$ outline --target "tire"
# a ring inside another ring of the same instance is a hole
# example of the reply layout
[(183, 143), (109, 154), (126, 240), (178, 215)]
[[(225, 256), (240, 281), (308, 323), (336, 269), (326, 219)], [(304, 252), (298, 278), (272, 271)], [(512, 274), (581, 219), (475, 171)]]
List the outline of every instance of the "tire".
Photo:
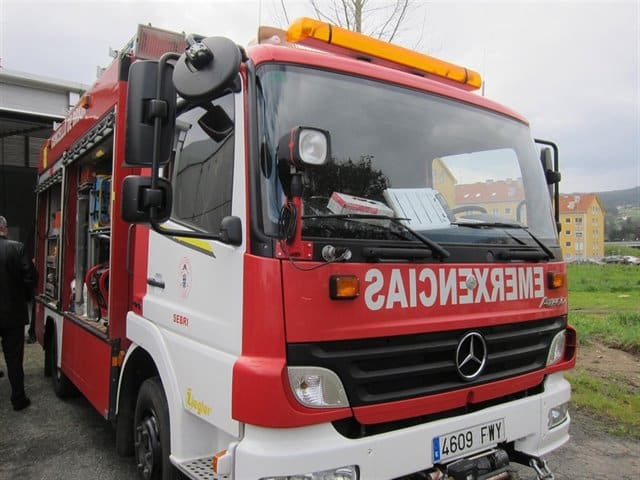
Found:
[[(56, 333), (54, 331), (50, 338), (49, 347), (49, 355), (45, 355), (49, 362), (49, 366), (48, 370), (51, 375), (52, 381), (53, 389), (57, 397), (63, 399), (69, 398), (77, 396), (78, 391), (68, 378), (57, 365), (58, 350)], [(45, 375), (47, 371), (45, 368)]]
[(44, 377), (52, 377), (52, 352), (50, 336), (45, 338), (44, 359)]
[(140, 478), (144, 480), (174, 480), (176, 476), (176, 471), (169, 459), (170, 451), (170, 427), (168, 407), (163, 387), (159, 377), (148, 378), (143, 382), (138, 393), (134, 416), (134, 433), (135, 457)]

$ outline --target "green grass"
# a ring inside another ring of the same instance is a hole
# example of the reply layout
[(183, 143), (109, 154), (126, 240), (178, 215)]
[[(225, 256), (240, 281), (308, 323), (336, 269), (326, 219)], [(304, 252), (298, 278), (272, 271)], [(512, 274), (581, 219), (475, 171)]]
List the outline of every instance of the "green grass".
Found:
[(608, 430), (614, 434), (631, 436), (640, 439), (640, 396), (635, 388), (625, 383), (624, 379), (612, 377), (606, 380), (591, 376), (584, 371), (578, 369), (567, 376), (572, 385), (572, 401), (577, 408), (586, 410), (597, 415), (599, 419), (603, 420)]
[(632, 247), (626, 246), (605, 245), (604, 251), (604, 255), (607, 256), (621, 255), (622, 256), (633, 256), (640, 257), (640, 249)]
[(607, 345), (633, 352), (640, 352), (640, 267), (631, 265), (584, 265), (568, 265), (570, 322), (577, 328), (581, 343), (587, 343), (595, 337)]
[(618, 211), (617, 216), (620, 217), (627, 217), (636, 218), (636, 219), (640, 218), (640, 208), (636, 207), (632, 207), (630, 208), (620, 208)]
[(632, 292), (640, 287), (640, 266), (634, 265), (629, 265), (607, 264), (603, 265), (591, 264), (568, 264), (568, 278), (570, 294), (576, 292)]
[(640, 267), (631, 265), (598, 265), (582, 264), (568, 266), (569, 296), (569, 322), (577, 328), (580, 342), (584, 344), (596, 338), (607, 345), (631, 352), (640, 353)]
[(570, 322), (577, 330), (580, 344), (589, 344), (592, 340), (596, 339), (606, 345), (626, 351), (630, 353), (640, 354), (640, 313), (632, 312), (622, 312), (610, 314), (604, 317), (602, 315), (592, 314), (570, 313)]
[[(569, 321), (577, 329), (580, 345), (587, 345), (594, 341), (629, 352), (633, 355), (640, 355), (640, 267), (631, 265), (614, 265), (572, 264), (567, 266), (569, 287)], [(612, 433), (640, 438), (640, 390), (627, 379), (620, 375), (607, 374), (605, 378), (593, 375), (579, 362), (575, 370), (566, 375), (572, 385), (572, 401), (577, 408), (593, 412), (596, 418), (604, 420), (605, 427)]]

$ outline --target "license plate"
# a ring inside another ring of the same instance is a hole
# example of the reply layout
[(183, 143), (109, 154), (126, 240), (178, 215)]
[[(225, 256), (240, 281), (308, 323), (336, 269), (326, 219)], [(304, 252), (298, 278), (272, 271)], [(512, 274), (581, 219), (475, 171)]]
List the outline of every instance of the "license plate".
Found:
[(498, 419), (468, 428), (449, 433), (433, 438), (433, 463), (442, 462), (450, 458), (457, 457), (483, 448), (505, 440), (506, 438), (504, 419)]

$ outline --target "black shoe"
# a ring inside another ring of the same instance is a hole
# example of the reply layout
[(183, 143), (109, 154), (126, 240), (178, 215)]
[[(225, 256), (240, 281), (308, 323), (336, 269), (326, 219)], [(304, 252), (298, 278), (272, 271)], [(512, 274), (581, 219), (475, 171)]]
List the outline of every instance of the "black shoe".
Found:
[(29, 398), (25, 396), (16, 401), (12, 401), (14, 411), (19, 411), (24, 409), (30, 406), (31, 402)]
[(26, 340), (26, 343), (29, 344), (33, 344), (37, 341), (35, 336), (31, 335), (29, 335)]
[(4, 377), (4, 372), (2, 371), (0, 371), (0, 378)]

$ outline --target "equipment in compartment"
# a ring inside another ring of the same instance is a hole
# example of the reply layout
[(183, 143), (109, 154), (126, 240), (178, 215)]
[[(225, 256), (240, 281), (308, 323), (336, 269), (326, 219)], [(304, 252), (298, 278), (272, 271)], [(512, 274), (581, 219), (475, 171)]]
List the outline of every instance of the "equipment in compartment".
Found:
[(87, 272), (85, 278), (85, 284), (87, 288), (87, 293), (96, 309), (92, 316), (88, 314), (91, 313), (87, 311), (87, 315), (98, 320), (102, 318), (106, 318), (108, 310), (108, 290), (109, 268), (108, 262), (92, 266)]
[(109, 268), (109, 256), (111, 236), (110, 232), (111, 222), (111, 185), (112, 177), (108, 174), (95, 174), (95, 169), (84, 166), (81, 171), (79, 177), (79, 188), (77, 200), (77, 215), (75, 257), (75, 282), (82, 288), (76, 288), (74, 299), (75, 304), (73, 309), (77, 315), (94, 322), (104, 322), (106, 327), (108, 320)]
[(111, 220), (111, 203), (110, 199), (111, 189), (111, 176), (103, 175), (97, 175), (94, 182), (94, 185), (90, 193), (90, 225), (91, 229), (98, 229), (110, 226)]
[(58, 235), (47, 236), (45, 243), (45, 264), (44, 287), (44, 293), (54, 300), (57, 296), (58, 290), (57, 286), (58, 278), (58, 264), (59, 260), (58, 253)]
[(44, 208), (44, 226), (46, 234), (44, 240), (44, 250), (43, 289), (42, 293), (48, 297), (48, 301), (54, 302), (58, 302), (59, 290), (58, 284), (60, 279), (60, 257), (59, 253), (62, 224), (62, 192), (60, 183), (54, 183), (46, 192), (42, 200)]

